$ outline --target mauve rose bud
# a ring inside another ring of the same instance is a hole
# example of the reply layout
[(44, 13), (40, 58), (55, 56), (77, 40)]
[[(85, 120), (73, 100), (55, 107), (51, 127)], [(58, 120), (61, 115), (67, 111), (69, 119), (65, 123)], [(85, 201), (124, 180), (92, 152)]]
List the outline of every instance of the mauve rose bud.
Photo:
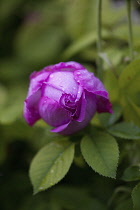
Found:
[(70, 62), (62, 62), (55, 65), (48, 66), (39, 72), (33, 72), (30, 77), (30, 84), (28, 94), (26, 99), (24, 103), (24, 117), (28, 124), (31, 126), (38, 120), (41, 118), (48, 124), (54, 127), (51, 131), (64, 135), (68, 135), (76, 132), (80, 130), (86, 126), (92, 118), (97, 110), (99, 113), (103, 112), (107, 112), (112, 113), (112, 107), (108, 97), (108, 94), (100, 80), (94, 76), (94, 74), (87, 71), (81, 64), (72, 61)]

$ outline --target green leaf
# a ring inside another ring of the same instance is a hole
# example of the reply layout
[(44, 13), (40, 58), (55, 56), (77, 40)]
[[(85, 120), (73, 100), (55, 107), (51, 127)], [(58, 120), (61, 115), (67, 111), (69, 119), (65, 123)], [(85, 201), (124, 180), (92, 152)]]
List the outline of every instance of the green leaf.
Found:
[(115, 103), (119, 101), (120, 104), (120, 99), (119, 90), (118, 81), (114, 74), (115, 73), (111, 70), (107, 70), (109, 71), (105, 71), (104, 74), (104, 84), (106, 89), (107, 89), (109, 93), (109, 97), (112, 103), (113, 102)]
[[(128, 42), (128, 27), (126, 23), (125, 21), (124, 24), (118, 24), (117, 28), (115, 25), (114, 30), (112, 30), (112, 34), (114, 38), (116, 37), (117, 39), (121, 39)], [(135, 43), (139, 41), (139, 24), (133, 24), (133, 29), (134, 33), (133, 34), (133, 38), (135, 41)]]
[(94, 29), (95, 27), (96, 22), (95, 21), (95, 13), (96, 5), (93, 1), (89, 0), (78, 0), (74, 1), (67, 1), (66, 5), (67, 5), (66, 9), (65, 10), (65, 25), (70, 38), (75, 39), (76, 39), (83, 34), (84, 34)]
[(109, 133), (117, 137), (123, 138), (126, 139), (140, 139), (140, 127), (139, 127), (135, 125), (131, 122), (130, 123), (128, 122), (122, 122), (117, 124), (116, 124), (110, 127), (108, 130)]
[(140, 59), (138, 60), (136, 60), (127, 66), (123, 71), (120, 76), (119, 81), (120, 95), (120, 99), (121, 105), (122, 103), (124, 117), (126, 121), (133, 121), (136, 125), (140, 126), (140, 87), (139, 83), (140, 79), (140, 67), (139, 69), (140, 63)]
[(71, 45), (68, 47), (64, 53), (64, 55), (63, 55), (65, 59), (69, 58), (73, 56), (77, 53), (81, 51), (85, 48), (89, 46), (96, 41), (96, 34), (91, 33), (87, 35), (86, 35), (83, 37), (78, 39), (78, 41), (76, 41)]
[(11, 90), (9, 90), (9, 92), (7, 96), (8, 99), (4, 105), (0, 110), (0, 123), (3, 124), (8, 124), (12, 123), (18, 119), (21, 118), (23, 110), (23, 103), (25, 96), (24, 97), (25, 93), (24, 87), (22, 84), (22, 90), (19, 86), (17, 89), (17, 86), (11, 88)]
[[(61, 17), (63, 13), (62, 14), (62, 9), (59, 2), (57, 1), (47, 1), (43, 2), (39, 2), (41, 3), (36, 7), (38, 8), (33, 8), (33, 10), (36, 14), (41, 14), (40, 18), (39, 19), (38, 15), (35, 15), (35, 20), (31, 20), (27, 18), (26, 23), (22, 24), (17, 33), (15, 39), (15, 45), (17, 52), (17, 53), (22, 60), (27, 63), (32, 65), (41, 66), (38, 64), (45, 65), (56, 62), (54, 61), (56, 60), (54, 59), (59, 60), (60, 53), (62, 49), (65, 42), (65, 34), (64, 29), (62, 26), (62, 22)], [(56, 23), (56, 19), (57, 21), (57, 26)]]
[[(119, 84), (120, 88), (122, 88), (126, 90), (128, 92), (131, 88), (132, 90), (133, 85), (136, 86), (138, 86), (140, 90), (139, 83), (139, 79), (137, 78), (140, 78), (140, 69), (139, 67), (140, 63), (140, 59), (138, 60), (136, 60), (128, 65), (123, 71), (120, 76), (119, 80)], [(130, 84), (131, 82), (131, 86)]]
[(17, 104), (12, 105), (5, 108), (0, 111), (0, 117), (1, 115), (0, 119), (0, 123), (5, 124), (9, 124), (16, 120), (21, 116), (23, 108), (23, 101), (22, 104), (17, 102)]
[(65, 176), (68, 171), (73, 160), (74, 154), (74, 144), (71, 143), (67, 141), (58, 141), (56, 142), (52, 142), (43, 147), (34, 158), (31, 164), (30, 171), (30, 176), (34, 189), (34, 193), (44, 190), (50, 187), (58, 182)]
[(99, 53), (99, 58), (100, 56), (103, 60), (108, 66), (108, 67), (112, 67), (112, 64), (110, 60), (108, 55), (105, 53)]
[(125, 169), (124, 173), (123, 174), (122, 179), (125, 181), (133, 181), (140, 180), (140, 166), (138, 165), (134, 165), (132, 166), (131, 166)]
[[(106, 25), (113, 27), (115, 26), (116, 29), (116, 24), (122, 20), (123, 18), (124, 20), (125, 9), (124, 5), (121, 7), (113, 7), (110, 3), (110, 1), (103, 1), (102, 4), (103, 2), (102, 6), (103, 10), (102, 11), (102, 15), (103, 23)], [(120, 25), (119, 23), (118, 25)]]
[[(25, 21), (24, 24), (21, 24), (15, 38), (15, 47), (17, 51), (19, 58), (23, 59), (24, 63), (30, 64), (30, 65), (34, 66), (33, 68), (37, 69), (41, 67), (41, 69), (43, 65), (51, 64), (60, 60), (59, 58), (62, 50), (65, 44), (66, 36), (62, 22), (63, 12), (64, 10), (62, 4), (58, 1), (43, 1), (36, 5), (32, 4), (32, 11)], [(30, 15), (34, 14), (35, 12), (35, 19), (30, 19)], [(57, 25), (56, 23), (57, 20)]]
[(108, 177), (115, 178), (116, 176), (116, 171), (118, 162), (119, 154), (118, 146), (115, 139), (113, 137), (106, 133), (102, 132), (96, 132), (92, 134), (94, 135), (89, 136), (85, 136), (82, 140), (81, 145), (81, 150), (84, 157), (86, 161), (92, 168), (94, 170), (100, 174)]
[(140, 183), (136, 185), (132, 192), (132, 198), (134, 206), (133, 210), (140, 210)]
[[(92, 32), (89, 33), (87, 34), (82, 37), (81, 37), (69, 46), (64, 53), (64, 55), (63, 55), (65, 59), (67, 59), (73, 56), (81, 51), (84, 51), (82, 50), (88, 47), (92, 44), (96, 42), (96, 39), (97, 37), (95, 32), (90, 33)], [(108, 33), (107, 32), (106, 30), (103, 30), (103, 37), (106, 37)]]
[(127, 121), (133, 122), (140, 127), (140, 107), (135, 104), (131, 99), (127, 97), (124, 105), (123, 110), (124, 119)]
[(49, 27), (49, 29), (42, 23), (34, 26), (33, 23), (30, 27), (22, 28), (21, 29), (18, 34), (17, 38), (16, 43), (17, 52), (21, 58), (25, 58), (23, 59), (28, 63), (34, 64), (38, 65), (39, 61), (41, 63), (50, 63), (54, 61), (54, 59), (58, 58), (62, 49), (63, 45), (65, 39), (63, 29), (59, 27)]
[(120, 51), (120, 48), (114, 47), (111, 46), (110, 48), (108, 45), (108, 47), (105, 52), (106, 53), (100, 53), (99, 56), (103, 59), (104, 63), (103, 66), (104, 64), (104, 69), (108, 69), (106, 70), (111, 69), (113, 71), (117, 72), (118, 70), (119, 69), (115, 69), (115, 65), (116, 67), (120, 62), (121, 64), (122, 59), (124, 55), (124, 51)]
[(122, 107), (120, 105), (116, 104), (114, 104), (113, 107), (113, 114), (106, 113), (102, 113), (98, 115), (100, 121), (103, 126), (106, 127), (113, 125), (121, 116), (122, 112)]

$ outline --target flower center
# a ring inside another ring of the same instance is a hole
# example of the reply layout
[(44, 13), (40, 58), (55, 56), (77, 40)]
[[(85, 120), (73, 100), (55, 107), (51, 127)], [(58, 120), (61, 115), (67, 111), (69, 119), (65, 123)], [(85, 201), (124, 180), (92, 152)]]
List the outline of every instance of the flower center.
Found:
[(71, 113), (73, 117), (75, 113), (77, 108), (77, 103), (75, 101), (75, 97), (71, 96), (73, 95), (67, 94), (63, 94), (60, 99), (60, 104), (67, 110), (71, 112)]

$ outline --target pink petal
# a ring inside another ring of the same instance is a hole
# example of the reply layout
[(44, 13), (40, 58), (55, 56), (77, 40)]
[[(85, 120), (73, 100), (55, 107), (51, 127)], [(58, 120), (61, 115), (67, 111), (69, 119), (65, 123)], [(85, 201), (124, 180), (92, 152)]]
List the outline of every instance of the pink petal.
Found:
[(69, 71), (73, 71), (83, 69), (85, 69), (81, 64), (73, 61), (68, 61), (70, 62), (61, 62), (57, 64), (50, 66), (50, 68), (54, 71), (65, 71), (63, 70)]
[(42, 97), (39, 103), (39, 112), (41, 117), (45, 122), (54, 127), (57, 127), (67, 123), (70, 121), (70, 113), (59, 105), (59, 103), (55, 101), (54, 100), (44, 96), (45, 97)]
[(43, 70), (39, 72), (35, 72), (31, 74), (30, 79), (30, 84), (28, 93), (27, 97), (28, 97), (35, 93), (36, 92), (42, 87), (43, 83), (43, 82), (47, 81), (48, 78), (50, 74), (50, 72), (47, 72)]
[(55, 130), (52, 131), (54, 132), (58, 132), (63, 135), (69, 135), (74, 133), (84, 128), (89, 122), (92, 118), (96, 111), (96, 100), (95, 96), (91, 93), (86, 92), (86, 99), (87, 103), (85, 117), (83, 121), (82, 122), (72, 121), (69, 123), (68, 123), (66, 127), (61, 127), (64, 128), (59, 131)]
[(89, 72), (85, 69), (83, 70), (76, 70), (74, 73), (74, 77), (77, 82), (85, 89), (89, 92), (93, 93), (93, 94), (97, 95), (96, 102), (97, 100), (97, 111), (102, 112), (108, 112), (112, 113), (111, 104), (109, 100), (108, 93), (105, 88), (101, 81), (97, 78), (95, 77), (93, 73)]
[(72, 72), (62, 71), (64, 72), (53, 72), (50, 76), (47, 83), (49, 85), (64, 92), (65, 93), (73, 95), (76, 97), (78, 90), (78, 85), (74, 78), (74, 76)]
[(42, 95), (47, 97), (56, 101), (59, 101), (63, 93), (63, 91), (57, 88), (52, 86), (53, 85), (46, 84), (48, 85), (45, 85), (42, 91)]
[(24, 102), (24, 117), (27, 123), (31, 126), (39, 119), (40, 119), (40, 115), (38, 111), (38, 102), (41, 95), (41, 93), (42, 92), (38, 91), (37, 92), (27, 98)]
[(44, 81), (47, 81), (48, 77), (50, 73), (51, 72), (45, 72), (47, 71), (43, 69), (42, 71), (38, 72), (33, 72), (30, 76), (30, 84), (29, 89), (26, 100), (25, 99), (24, 106), (24, 117), (28, 124), (31, 126), (39, 119), (40, 119), (40, 115), (38, 111), (38, 103), (41, 96), (41, 90)]
[(96, 95), (98, 96), (96, 96), (97, 100), (97, 110), (99, 113), (106, 112), (113, 113), (112, 109), (112, 105), (109, 100), (110, 99), (105, 98), (101, 96)]
[(69, 122), (63, 125), (57, 127), (53, 129), (51, 129), (51, 132), (57, 133), (62, 131), (69, 125), (70, 121)]
[(79, 112), (79, 116), (77, 120), (76, 118), (76, 121), (81, 122), (84, 120), (86, 111), (87, 102), (85, 98), (85, 93), (83, 93), (81, 98), (78, 103)]

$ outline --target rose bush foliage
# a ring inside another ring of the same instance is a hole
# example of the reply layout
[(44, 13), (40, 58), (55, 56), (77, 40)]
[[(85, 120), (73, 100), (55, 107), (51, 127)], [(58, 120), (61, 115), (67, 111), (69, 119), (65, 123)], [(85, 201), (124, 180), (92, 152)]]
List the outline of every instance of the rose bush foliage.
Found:
[(32, 126), (35, 122), (41, 118), (48, 124), (54, 128), (50, 131), (64, 135), (68, 135), (78, 131), (85, 127), (89, 122), (94, 115), (96, 111), (100, 113), (103, 112), (112, 112), (111, 104), (109, 100), (108, 94), (103, 85), (102, 82), (80, 64), (76, 62), (71, 61), (69, 62), (62, 62), (55, 65), (51, 65), (46, 67), (42, 70), (38, 72), (33, 72), (30, 77), (30, 84), (28, 94), (26, 99), (24, 103), (24, 117), (29, 125)]

